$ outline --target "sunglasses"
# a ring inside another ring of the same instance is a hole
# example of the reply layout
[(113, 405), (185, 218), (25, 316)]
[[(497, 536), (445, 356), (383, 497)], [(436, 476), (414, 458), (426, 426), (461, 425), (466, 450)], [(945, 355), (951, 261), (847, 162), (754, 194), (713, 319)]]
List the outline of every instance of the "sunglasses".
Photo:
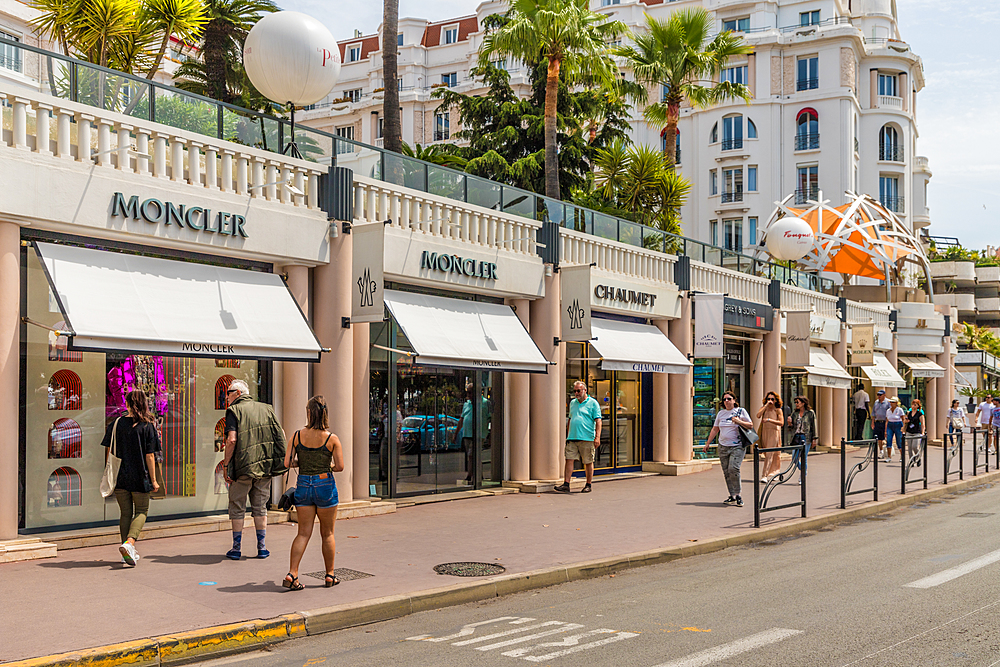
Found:
[(734, 401), (735, 399), (731, 397), (724, 397), (723, 401)]

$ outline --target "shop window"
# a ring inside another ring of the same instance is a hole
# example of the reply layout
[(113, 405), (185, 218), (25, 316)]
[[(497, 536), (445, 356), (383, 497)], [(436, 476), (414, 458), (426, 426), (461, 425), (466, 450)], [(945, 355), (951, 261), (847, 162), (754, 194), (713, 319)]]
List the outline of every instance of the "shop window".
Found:
[(79, 473), (71, 467), (60, 467), (53, 471), (48, 479), (47, 507), (57, 507), (82, 506), (82, 483)]
[(215, 452), (223, 452), (225, 444), (225, 417), (219, 419), (214, 428), (214, 434)]
[(228, 495), (229, 484), (225, 479), (225, 467), (224, 462), (220, 461), (215, 468), (214, 473), (214, 492), (218, 495)]
[(225, 410), (227, 407), (226, 395), (230, 385), (235, 379), (232, 375), (222, 375), (217, 381), (215, 385), (215, 410)]
[(215, 368), (239, 368), (241, 360), (237, 359), (215, 359)]
[[(48, 334), (48, 357), (49, 361), (73, 362), (83, 362), (83, 353), (79, 351), (70, 351), (67, 349), (68, 345), (68, 337), (64, 336), (59, 336), (51, 330)], [(67, 329), (65, 322), (61, 320), (52, 325), (54, 329), (63, 330)]]
[(55, 421), (48, 432), (48, 459), (82, 458), (82, 448), (83, 434), (82, 430), (77, 422), (68, 418), (60, 418)]
[(54, 373), (48, 384), (48, 410), (80, 410), (82, 406), (82, 382), (79, 376), (71, 370), (61, 369)]

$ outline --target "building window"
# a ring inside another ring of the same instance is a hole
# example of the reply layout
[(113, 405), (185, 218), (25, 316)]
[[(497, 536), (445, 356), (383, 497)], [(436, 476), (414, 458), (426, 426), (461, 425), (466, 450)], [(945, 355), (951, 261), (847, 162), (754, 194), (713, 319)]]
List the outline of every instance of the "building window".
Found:
[(904, 153), (902, 144), (899, 139), (899, 133), (894, 127), (887, 125), (881, 128), (879, 135), (879, 159), (885, 161), (904, 162)]
[(401, 33), (397, 35), (397, 46), (403, 46), (404, 44), (404, 37), (402, 33)]
[(717, 220), (710, 220), (711, 245), (718, 247), (719, 246), (718, 235), (718, 224)]
[[(0, 45), (0, 67), (20, 73), (23, 72), (22, 50), (16, 47), (5, 43)], [(4, 32), (0, 31), (0, 38), (15, 42), (20, 42), (19, 38)]]
[(897, 177), (893, 176), (880, 176), (879, 181), (879, 199), (883, 206), (890, 211), (897, 213), (902, 213), (904, 209), (903, 204), (903, 199), (899, 194), (899, 181)]
[(722, 21), (722, 31), (745, 32), (750, 29), (750, 17), (739, 17), (741, 18), (727, 19)]
[(743, 247), (743, 227), (742, 218), (730, 219), (724, 220), (724, 235), (725, 249), (737, 253), (742, 253)]
[(361, 60), (361, 44), (348, 47), (348, 62), (356, 62)]
[(807, 108), (800, 111), (797, 117), (797, 130), (795, 140), (795, 150), (810, 150), (819, 148), (818, 115), (816, 111), (811, 108)]
[(820, 11), (815, 9), (814, 11), (802, 12), (800, 14), (800, 26), (820, 25)]
[(747, 229), (746, 238), (748, 242), (748, 245), (757, 245), (757, 235), (758, 217), (749, 217), (747, 223)]
[(722, 121), (723, 127), (722, 150), (730, 150), (741, 149), (743, 146), (743, 115), (726, 116)]
[[(352, 140), (354, 139), (354, 126), (349, 126), (339, 127), (335, 128), (335, 135), (342, 138)], [(346, 142), (335, 142), (336, 146), (336, 151), (338, 154), (354, 152), (354, 148), (353, 144)]]
[(458, 26), (453, 26), (444, 29), (444, 44), (453, 44), (457, 43), (458, 39)]
[(747, 139), (755, 139), (758, 137), (756, 125), (751, 119), (747, 118)]
[(750, 165), (747, 170), (747, 192), (758, 192), (758, 187), (757, 178), (758, 168), (756, 165)]
[(448, 140), (450, 137), (450, 113), (446, 111), (444, 112), (437, 112), (434, 116), (434, 141)]
[(818, 197), (818, 165), (810, 165), (797, 167), (797, 186), (795, 194), (796, 204), (804, 204), (811, 200), (816, 200)]
[(714, 195), (718, 194), (718, 179), (716, 170), (710, 170), (709, 174), (710, 195)]
[(723, 170), (723, 177), (724, 189), (722, 195), (722, 202), (725, 203), (743, 201), (743, 168), (734, 168)]
[(446, 86), (453, 87), (457, 85), (457, 75), (456, 71), (451, 73), (441, 75), (441, 83)]
[(351, 102), (358, 102), (361, 98), (363, 93), (363, 89), (359, 88), (345, 91), (344, 97)]
[(620, 4), (620, 0), (601, 0), (601, 6), (604, 7), (615, 5), (619, 5)]
[(818, 56), (802, 57), (797, 60), (797, 81), (796, 88), (798, 91), (818, 89)]
[(887, 96), (898, 97), (898, 76), (893, 74), (880, 74), (878, 76), (878, 94), (881, 96)]
[(383, 136), (384, 122), (384, 117), (380, 115), (377, 119), (377, 138), (381, 139), (384, 135)]
[(748, 82), (748, 68), (747, 64), (742, 66), (732, 67), (723, 70), (720, 76), (720, 82), (729, 82), (729, 83), (746, 85)]
[(710, 144), (718, 143), (718, 123), (714, 123), (711, 130), (710, 137)]

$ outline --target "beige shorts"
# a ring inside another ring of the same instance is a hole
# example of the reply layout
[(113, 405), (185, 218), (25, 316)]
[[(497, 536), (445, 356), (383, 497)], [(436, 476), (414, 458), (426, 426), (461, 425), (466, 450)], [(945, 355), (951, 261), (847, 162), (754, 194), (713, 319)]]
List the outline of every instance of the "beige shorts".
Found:
[(231, 483), (229, 489), (229, 519), (234, 520), (243, 519), (246, 511), (248, 495), (250, 501), (252, 517), (262, 517), (268, 515), (266, 506), (271, 494), (271, 478), (253, 479), (247, 476), (242, 476)]
[(595, 457), (595, 445), (594, 441), (573, 440), (567, 440), (565, 447), (565, 460), (579, 460), (585, 465), (594, 463)]

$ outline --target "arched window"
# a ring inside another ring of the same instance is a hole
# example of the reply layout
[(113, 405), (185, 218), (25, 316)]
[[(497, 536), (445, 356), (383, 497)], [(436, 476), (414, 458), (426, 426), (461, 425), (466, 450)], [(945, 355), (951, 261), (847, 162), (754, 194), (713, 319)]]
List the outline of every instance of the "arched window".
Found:
[(79, 376), (71, 370), (61, 369), (54, 373), (48, 384), (48, 410), (82, 410), (82, 382)]
[(214, 432), (215, 444), (215, 452), (223, 452), (225, 447), (225, 416), (224, 418), (219, 419), (215, 426)]
[(758, 137), (756, 125), (751, 119), (747, 118), (747, 139), (755, 139)]
[(215, 410), (225, 410), (227, 407), (226, 397), (230, 384), (236, 379), (232, 376), (227, 374), (220, 377), (217, 381), (215, 387)]
[(82, 458), (82, 443), (83, 437), (82, 430), (76, 421), (66, 418), (60, 418), (55, 421), (48, 432), (48, 459), (73, 458)]
[(712, 128), (710, 135), (710, 143), (714, 144), (718, 142), (718, 123), (715, 123)]
[(48, 479), (47, 502), (47, 507), (55, 507), (78, 506), (82, 505), (82, 485), (79, 473), (71, 467), (60, 467), (52, 472)]
[(813, 108), (805, 108), (798, 113), (797, 120), (797, 129), (795, 141), (795, 150), (807, 150), (819, 148), (818, 114)]
[(904, 161), (904, 156), (903, 147), (899, 137), (899, 132), (892, 125), (886, 125), (881, 128), (879, 135), (879, 159), (885, 161), (891, 161), (900, 162)]

